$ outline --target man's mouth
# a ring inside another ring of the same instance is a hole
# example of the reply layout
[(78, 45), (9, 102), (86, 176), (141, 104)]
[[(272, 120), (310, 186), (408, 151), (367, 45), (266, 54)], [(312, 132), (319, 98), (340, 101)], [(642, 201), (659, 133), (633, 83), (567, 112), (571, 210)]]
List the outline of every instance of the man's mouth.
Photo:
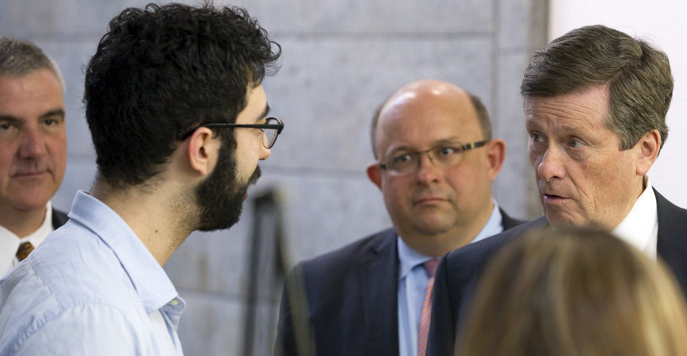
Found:
[(543, 193), (543, 198), (545, 203), (553, 204), (560, 203), (568, 199), (568, 198), (561, 196), (553, 194), (549, 194)]
[(18, 172), (14, 174), (14, 177), (21, 178), (28, 178), (37, 177), (47, 173), (47, 171), (43, 170), (39, 171), (34, 171)]
[(428, 196), (426, 197), (422, 197), (418, 199), (415, 200), (415, 205), (438, 204), (446, 201), (446, 199), (441, 197), (433, 196)]

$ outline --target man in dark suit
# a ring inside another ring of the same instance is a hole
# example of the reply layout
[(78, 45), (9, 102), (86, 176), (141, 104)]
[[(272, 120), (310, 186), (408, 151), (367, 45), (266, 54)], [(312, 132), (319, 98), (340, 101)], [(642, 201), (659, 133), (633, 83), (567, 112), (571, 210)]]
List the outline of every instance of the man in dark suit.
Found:
[(67, 152), (64, 100), (64, 82), (57, 66), (44, 52), (33, 43), (0, 36), (0, 276), (28, 255), (34, 247), (41, 243), (49, 233), (66, 222), (67, 216), (63, 213), (53, 209), (50, 200), (60, 186), (65, 172)]
[(507, 243), (531, 228), (593, 225), (611, 232), (654, 258), (663, 260), (676, 275), (683, 290), (687, 291), (687, 211), (674, 205), (653, 189), (647, 175), (667, 137), (665, 118), (672, 97), (673, 83), (667, 55), (645, 42), (604, 26), (588, 26), (571, 31), (535, 54), (525, 72), (521, 90), (525, 105), (526, 128), (529, 135), (528, 153), (535, 173), (541, 202), (545, 216), (485, 241), (451, 252), (442, 259), (437, 273), (429, 351), (434, 356), (454, 354), (455, 341), (461, 329), (471, 327), (461, 324), (466, 316), (481, 274), (493, 254)]
[(373, 119), (371, 135), (376, 162), (367, 167), (367, 176), (381, 191), (394, 227), (367, 237), (343, 248), (297, 266), (288, 281), (282, 302), (276, 355), (424, 355), (431, 307), (432, 263), (435, 267), (439, 257), (451, 250), (502, 231), (521, 223), (507, 216), (491, 196), (490, 184), (500, 171), (505, 155), (505, 144), (503, 140), (491, 137), (491, 128), (486, 110), (478, 98), (451, 84), (436, 80), (421, 80), (402, 87), (381, 105)]

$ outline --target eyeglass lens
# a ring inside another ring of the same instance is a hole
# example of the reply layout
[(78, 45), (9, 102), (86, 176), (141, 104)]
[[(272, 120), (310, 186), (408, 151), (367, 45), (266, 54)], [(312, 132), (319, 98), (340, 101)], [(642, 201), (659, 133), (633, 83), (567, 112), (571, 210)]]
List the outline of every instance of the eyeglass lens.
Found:
[[(266, 129), (262, 129), (263, 133), (264, 133), (263, 138), (263, 145), (267, 148), (271, 148), (274, 144), (276, 142), (278, 130), (276, 129), (264, 128)], [(278, 124), (278, 120), (277, 120), (273, 118), (269, 118), (266, 120), (266, 124), (270, 125), (274, 124)]]

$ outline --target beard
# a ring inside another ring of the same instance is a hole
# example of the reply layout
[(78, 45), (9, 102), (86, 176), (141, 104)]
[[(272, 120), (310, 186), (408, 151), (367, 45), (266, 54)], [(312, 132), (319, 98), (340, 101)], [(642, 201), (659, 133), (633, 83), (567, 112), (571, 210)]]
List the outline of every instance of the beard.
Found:
[(246, 184), (238, 181), (236, 166), (236, 160), (226, 142), (223, 142), (215, 169), (205, 181), (200, 184), (196, 190), (196, 200), (200, 211), (197, 231), (211, 231), (229, 228), (238, 222), (241, 214), (244, 200), (248, 187), (256, 182), (261, 175), (261, 171), (258, 165)]

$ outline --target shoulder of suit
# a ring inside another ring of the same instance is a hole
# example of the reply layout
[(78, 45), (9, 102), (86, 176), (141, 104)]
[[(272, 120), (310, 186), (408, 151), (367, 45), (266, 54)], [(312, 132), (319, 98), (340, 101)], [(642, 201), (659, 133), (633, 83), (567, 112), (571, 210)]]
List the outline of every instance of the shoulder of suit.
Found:
[(513, 239), (523, 234), (530, 229), (540, 228), (546, 224), (546, 220), (542, 217), (519, 225), (488, 238), (467, 245), (451, 252), (447, 256), (448, 263), (458, 263), (462, 265), (474, 263), (479, 263), (490, 254), (504, 246)]
[(342, 247), (302, 262), (299, 264), (305, 269), (318, 268), (339, 267), (360, 264), (366, 259), (381, 255), (392, 255), (395, 257), (397, 234), (393, 228), (389, 228), (352, 242)]

